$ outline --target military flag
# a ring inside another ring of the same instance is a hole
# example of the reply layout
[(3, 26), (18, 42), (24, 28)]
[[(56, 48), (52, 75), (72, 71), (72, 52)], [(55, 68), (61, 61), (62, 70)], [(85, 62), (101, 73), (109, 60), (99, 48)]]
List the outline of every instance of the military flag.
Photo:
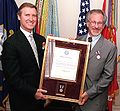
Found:
[(49, 6), (48, 15), (48, 20), (46, 30), (46, 35), (52, 34), (53, 35), (59, 37), (59, 25), (58, 12), (58, 4), (57, 0), (49, 0), (49, 4), (48, 8)]
[(45, 0), (43, 1), (43, 5), (42, 8), (43, 6), (42, 11), (41, 19), (40, 30), (40, 35), (44, 36), (45, 38), (46, 34), (46, 29), (48, 18), (48, 14), (49, 6), (48, 8), (49, 4), (49, 0)]
[[(109, 0), (108, 11), (108, 25), (106, 26), (105, 27), (103, 31), (103, 36), (112, 42), (116, 45), (116, 30), (117, 26), (116, 23), (117, 19), (116, 14), (119, 13), (115, 11), (117, 11), (116, 7), (117, 9), (116, 5), (117, 7), (116, 3), (117, 5), (117, 0)], [(108, 110), (111, 111), (112, 111), (112, 106), (114, 99), (115, 101), (115, 96), (117, 93), (119, 89), (118, 83), (117, 80), (117, 65), (114, 73), (114, 76), (113, 80), (110, 85), (108, 91)], [(105, 11), (106, 7), (106, 0), (104, 0), (103, 5), (103, 11)]]
[[(16, 29), (17, 31), (17, 29), (19, 25), (17, 18), (17, 14), (16, 14), (18, 10), (18, 8), (14, 0), (0, 0), (0, 6), (1, 4), (0, 9), (0, 55), (1, 57), (2, 45), (4, 41), (5, 41), (7, 37), (9, 37), (13, 34)], [(5, 79), (4, 76), (2, 69), (1, 60), (0, 63), (0, 111), (5, 111), (6, 109), (6, 103), (8, 96), (8, 87)]]
[[(55, 36), (59, 36), (59, 26), (58, 15), (58, 11), (57, 0), (41, 0), (42, 1), (41, 5), (42, 5), (41, 7), (43, 8), (39, 8), (38, 12), (40, 11), (40, 14), (38, 13), (38, 24), (40, 25), (37, 25), (39, 30), (39, 34), (45, 36), (43, 37), (47, 37), (47, 35), (51, 35), (51, 34)], [(38, 3), (36, 4), (40, 4), (37, 2), (40, 2), (40, 0), (39, 0), (35, 1)], [(36, 30), (37, 32), (37, 29)]]

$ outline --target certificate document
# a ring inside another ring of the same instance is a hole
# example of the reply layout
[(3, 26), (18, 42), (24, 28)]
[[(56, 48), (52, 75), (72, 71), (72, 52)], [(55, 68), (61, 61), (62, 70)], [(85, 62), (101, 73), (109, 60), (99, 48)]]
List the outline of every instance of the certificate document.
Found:
[(54, 47), (53, 62), (52, 66), (51, 73), (50, 77), (55, 78), (66, 80), (70, 80), (74, 81), (76, 80), (77, 68), (79, 60), (80, 52), (79, 50), (68, 49), (64, 48)]

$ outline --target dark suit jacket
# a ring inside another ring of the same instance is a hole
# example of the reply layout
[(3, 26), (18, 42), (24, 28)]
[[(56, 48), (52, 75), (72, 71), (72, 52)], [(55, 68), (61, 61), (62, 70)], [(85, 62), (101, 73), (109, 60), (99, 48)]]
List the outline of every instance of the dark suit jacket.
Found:
[[(116, 57), (117, 59), (117, 50), (116, 46), (109, 41), (107, 40), (102, 36), (100, 38), (91, 51), (89, 57), (89, 61), (88, 65), (86, 78), (85, 89), (87, 92), (89, 96), (89, 100), (82, 106), (81, 107), (82, 111), (104, 111), (106, 110), (108, 91), (108, 87), (110, 83), (113, 79), (113, 77), (115, 66), (117, 62)], [(81, 40), (85, 41), (87, 36), (86, 34), (85, 36), (84, 36), (77, 38), (77, 40)], [(98, 58), (98, 54), (99, 56), (101, 58)]]
[(39, 60), (40, 68), (38, 67), (37, 62), (34, 55), (33, 51), (27, 39), (23, 33), (20, 30), (6, 40), (3, 45), (2, 58), (2, 63), (3, 71), (4, 73), (10, 89), (9, 92), (10, 103), (11, 109), (13, 111), (41, 111), (41, 109), (43, 106), (44, 101), (42, 100), (36, 100), (34, 97), (35, 94), (37, 89), (39, 86), (42, 64), (43, 57), (44, 51), (42, 48), (43, 41), (44, 42), (45, 42), (45, 38), (35, 33), (33, 34), (37, 48)]

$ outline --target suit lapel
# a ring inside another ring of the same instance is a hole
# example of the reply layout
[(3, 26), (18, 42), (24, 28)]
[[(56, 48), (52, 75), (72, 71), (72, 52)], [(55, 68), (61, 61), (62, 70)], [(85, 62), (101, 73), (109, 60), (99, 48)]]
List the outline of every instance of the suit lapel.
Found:
[(22, 44), (24, 45), (25, 49), (24, 49), (26, 53), (27, 51), (27, 54), (30, 54), (28, 55), (34, 59), (34, 62), (35, 60), (37, 65), (37, 62), (33, 51), (31, 46), (29, 42), (25, 36), (22, 32), (22, 31), (17, 32), (20, 34), (18, 34), (19, 40), (21, 43)]
[(81, 36), (77, 38), (76, 39), (76, 40), (85, 41), (86, 41), (87, 35), (82, 35), (84, 36)]
[[(93, 48), (90, 53), (89, 58), (90, 59), (95, 56), (96, 56), (96, 52), (100, 51), (103, 43), (103, 39), (104, 39), (102, 35), (100, 38)], [(78, 38), (77, 39), (77, 40), (86, 41), (87, 35), (83, 35), (85, 36), (82, 36)]]
[(19, 40), (21, 43), (22, 44), (25, 46), (25, 49), (29, 50), (31, 47), (29, 43), (29, 42), (25, 36), (22, 32), (23, 31), (19, 31), (18, 34)]

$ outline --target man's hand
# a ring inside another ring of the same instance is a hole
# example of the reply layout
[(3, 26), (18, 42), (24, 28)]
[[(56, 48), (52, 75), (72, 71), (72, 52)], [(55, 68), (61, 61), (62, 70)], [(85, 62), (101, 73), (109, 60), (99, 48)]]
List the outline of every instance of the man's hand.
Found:
[(46, 93), (47, 93), (47, 91), (42, 89), (37, 89), (37, 91), (35, 95), (35, 97), (37, 100), (42, 99), (43, 100), (47, 99), (47, 96), (43, 94)]
[(85, 91), (81, 96), (79, 103), (79, 105), (84, 105), (85, 103), (88, 99), (89, 98), (87, 93)]

